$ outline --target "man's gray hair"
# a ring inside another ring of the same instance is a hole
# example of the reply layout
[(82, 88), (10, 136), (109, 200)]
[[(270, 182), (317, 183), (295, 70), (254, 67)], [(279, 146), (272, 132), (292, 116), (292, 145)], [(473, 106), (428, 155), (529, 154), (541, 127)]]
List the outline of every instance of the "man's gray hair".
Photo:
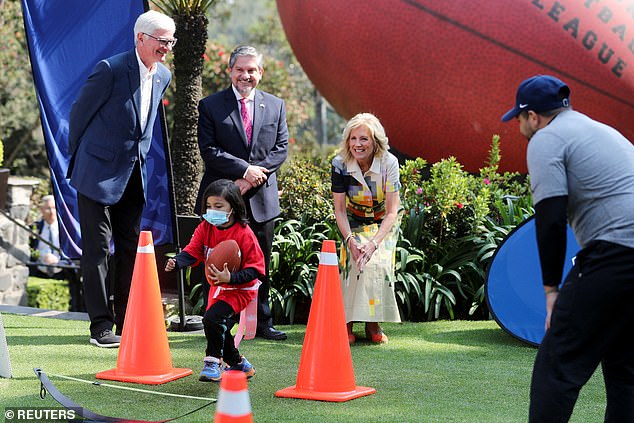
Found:
[(151, 10), (140, 15), (137, 19), (134, 28), (134, 42), (136, 46), (139, 33), (144, 33), (152, 35), (158, 29), (170, 31), (174, 33), (176, 29), (174, 20), (170, 17), (162, 13)]
[(229, 63), (229, 67), (232, 69), (238, 57), (243, 56), (251, 56), (256, 57), (258, 67), (263, 68), (263, 54), (261, 53), (254, 47), (246, 45), (242, 45), (235, 48), (232, 52), (230, 56)]
[(41, 197), (40, 201), (40, 205), (43, 205), (49, 201), (55, 201), (54, 196), (50, 194), (49, 194)]

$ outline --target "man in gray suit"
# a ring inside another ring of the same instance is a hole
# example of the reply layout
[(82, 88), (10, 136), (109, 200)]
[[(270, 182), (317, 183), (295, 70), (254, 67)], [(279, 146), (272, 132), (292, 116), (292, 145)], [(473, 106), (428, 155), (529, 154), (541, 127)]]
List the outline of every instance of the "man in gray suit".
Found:
[[(69, 152), (71, 157), (68, 173), (70, 184), (77, 190), (79, 218), (82, 238), (82, 253), (81, 262), (86, 308), (90, 318), (91, 343), (100, 347), (118, 347), (126, 310), (148, 180), (146, 161), (151, 144), (153, 128), (159, 103), (171, 79), (170, 71), (162, 64), (176, 42), (174, 37), (175, 25), (171, 18), (156, 11), (149, 11), (139, 16), (134, 27), (135, 48), (99, 62), (80, 91), (71, 109), (69, 120)], [(109, 267), (110, 244), (112, 238), (115, 250), (113, 267)], [(109, 305), (109, 295), (114, 294), (114, 314)], [(110, 290), (109, 282), (112, 277), (114, 293)], [(116, 334), (111, 331), (116, 324)]]
[(202, 99), (199, 104), (198, 143), (205, 166), (195, 210), (204, 212), (202, 195), (206, 187), (215, 180), (224, 178), (234, 181), (239, 187), (246, 203), (250, 225), (257, 237), (261, 248), (265, 256), (266, 274), (259, 289), (258, 300), (258, 322), (256, 335), (267, 339), (280, 340), (286, 339), (286, 334), (273, 328), (269, 300), (270, 281), (269, 270), (274, 228), (274, 219), (280, 212), (276, 172), (287, 157), (288, 137), (285, 106), (283, 100), (256, 88), (263, 75), (262, 55), (252, 46), (239, 46), (230, 54), (229, 67), (232, 87)]

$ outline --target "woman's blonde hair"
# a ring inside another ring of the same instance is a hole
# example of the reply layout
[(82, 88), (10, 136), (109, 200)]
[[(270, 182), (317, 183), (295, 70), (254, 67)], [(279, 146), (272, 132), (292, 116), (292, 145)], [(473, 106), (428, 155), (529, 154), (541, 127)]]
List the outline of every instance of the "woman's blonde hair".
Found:
[(381, 157), (389, 149), (388, 138), (383, 127), (377, 117), (370, 113), (359, 113), (348, 121), (343, 131), (339, 154), (346, 163), (352, 156), (349, 147), (349, 140), (351, 131), (361, 126), (365, 126), (369, 129), (374, 145), (374, 156)]

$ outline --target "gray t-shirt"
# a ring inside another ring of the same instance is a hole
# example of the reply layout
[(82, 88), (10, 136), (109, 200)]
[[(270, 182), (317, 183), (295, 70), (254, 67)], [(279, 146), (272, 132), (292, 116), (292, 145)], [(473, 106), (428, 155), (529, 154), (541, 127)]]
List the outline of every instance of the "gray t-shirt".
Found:
[(583, 247), (593, 240), (603, 240), (634, 248), (634, 146), (616, 130), (573, 110), (566, 110), (554, 118), (548, 126), (537, 131), (528, 144), (527, 159), (534, 204), (551, 197), (568, 195), (568, 220), (579, 244)]

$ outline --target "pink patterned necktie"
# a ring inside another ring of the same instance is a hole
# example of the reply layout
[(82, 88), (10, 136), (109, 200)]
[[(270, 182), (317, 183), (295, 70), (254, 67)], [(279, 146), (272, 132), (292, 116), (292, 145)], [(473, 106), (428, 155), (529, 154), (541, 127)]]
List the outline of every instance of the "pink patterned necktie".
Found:
[(247, 140), (250, 146), (252, 139), (252, 122), (248, 112), (247, 105), (247, 99), (243, 98), (240, 99), (241, 105), (241, 116)]

